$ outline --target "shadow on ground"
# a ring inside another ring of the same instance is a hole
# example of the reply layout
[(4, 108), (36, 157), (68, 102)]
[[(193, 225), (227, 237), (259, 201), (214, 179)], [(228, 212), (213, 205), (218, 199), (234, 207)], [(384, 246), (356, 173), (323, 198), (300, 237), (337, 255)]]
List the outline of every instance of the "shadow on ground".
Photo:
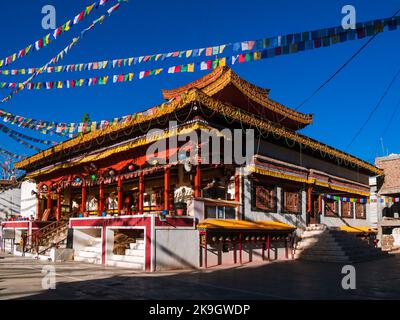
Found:
[[(357, 288), (353, 290), (343, 290), (341, 284), (344, 274), (341, 273), (343, 265), (339, 264), (296, 261), (287, 261), (262, 264), (249, 264), (239, 267), (211, 269), (206, 271), (197, 271), (166, 273), (137, 273), (122, 269), (72, 263), (56, 265), (57, 275), (57, 284), (55, 290), (42, 290), (41, 283), (43, 276), (39, 262), (27, 269), (26, 259), (21, 265), (13, 264), (13, 269), (4, 271), (4, 261), (0, 265), (0, 278), (4, 278), (4, 282), (0, 283), (0, 299), (6, 299), (15, 298), (24, 300), (37, 299), (43, 300), (54, 299), (68, 299), (72, 300), (93, 299), (149, 299), (153, 300), (186, 299), (345, 299), (400, 299), (400, 256), (392, 259), (386, 259), (356, 264), (356, 280)], [(12, 295), (8, 291), (10, 285), (17, 284), (22, 281), (20, 291), (14, 285), (13, 290), (20, 295)]]

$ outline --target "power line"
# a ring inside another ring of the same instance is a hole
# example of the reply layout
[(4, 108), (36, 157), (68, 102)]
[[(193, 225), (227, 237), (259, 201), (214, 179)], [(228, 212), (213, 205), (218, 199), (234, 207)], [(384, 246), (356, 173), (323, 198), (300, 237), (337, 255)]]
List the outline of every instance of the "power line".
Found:
[[(362, 46), (336, 71), (325, 81), (309, 96), (298, 105), (294, 110), (298, 110), (310, 100), (318, 93), (330, 82), (352, 61), (353, 60), (374, 40), (379, 33), (375, 33), (371, 38), (369, 38), (367, 42)], [(396, 16), (400, 11), (400, 7), (391, 17), (392, 18)], [(287, 115), (277, 122), (279, 122), (279, 123), (287, 118)]]
[(347, 146), (345, 150), (347, 151), (349, 148), (361, 133), (371, 118), (382, 102), (393, 85), (397, 78), (400, 73), (400, 69), (399, 69), (391, 80), (387, 87), (375, 106), (370, 112), (367, 118), (350, 142)]

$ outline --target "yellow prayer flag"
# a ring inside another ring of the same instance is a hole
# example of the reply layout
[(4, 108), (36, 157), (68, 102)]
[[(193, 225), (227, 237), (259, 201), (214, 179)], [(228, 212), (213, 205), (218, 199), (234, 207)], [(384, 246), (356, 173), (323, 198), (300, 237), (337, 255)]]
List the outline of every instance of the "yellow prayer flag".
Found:
[(194, 72), (194, 63), (190, 63), (192, 64), (188, 64), (187, 67), (187, 72)]
[(159, 68), (158, 70), (157, 68), (155, 74), (158, 75), (163, 69), (164, 68)]
[(92, 5), (86, 7), (86, 13), (85, 11), (86, 15), (89, 15), (95, 4), (94, 2)]
[(27, 55), (30, 50), (32, 46), (33, 45), (29, 45), (29, 46), (25, 48), (25, 55)]
[(134, 76), (134, 73), (129, 73), (129, 76), (128, 77), (129, 81), (133, 81), (132, 80)]
[(222, 54), (226, 46), (227, 45), (220, 45), (219, 49), (219, 53)]
[(225, 58), (220, 58), (219, 61), (219, 66), (221, 67), (226, 66), (226, 58), (224, 57)]
[(191, 56), (192, 52), (192, 50), (187, 50), (186, 53), (186, 58), (189, 58)]
[(65, 23), (65, 28), (64, 26), (63, 31), (69, 31), (70, 29), (70, 24), (71, 20), (69, 20), (69, 21)]
[(254, 52), (254, 60), (260, 60), (261, 58), (261, 52)]

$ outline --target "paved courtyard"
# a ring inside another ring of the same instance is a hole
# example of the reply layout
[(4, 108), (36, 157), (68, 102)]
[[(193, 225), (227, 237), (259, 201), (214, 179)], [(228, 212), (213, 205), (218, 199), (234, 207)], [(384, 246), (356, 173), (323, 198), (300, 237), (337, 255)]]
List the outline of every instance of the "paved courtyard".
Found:
[(56, 263), (56, 290), (42, 290), (42, 267), (50, 263), (2, 254), (0, 258), (0, 299), (167, 299), (400, 299), (400, 255), (392, 258), (356, 264), (356, 290), (343, 290), (341, 286), (342, 275), (341, 273), (342, 265), (297, 261), (288, 261), (259, 264), (249, 264), (238, 267), (221, 268), (204, 271), (184, 271), (147, 274), (126, 269), (115, 268), (72, 262)]

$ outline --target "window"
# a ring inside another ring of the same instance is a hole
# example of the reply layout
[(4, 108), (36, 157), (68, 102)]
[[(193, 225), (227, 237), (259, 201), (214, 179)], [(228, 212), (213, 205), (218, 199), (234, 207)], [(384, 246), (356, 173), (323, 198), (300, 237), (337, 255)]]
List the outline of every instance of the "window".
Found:
[(220, 206), (206, 205), (205, 209), (206, 215), (206, 219), (235, 219), (236, 217), (236, 211), (234, 207), (226, 206)]
[(342, 217), (349, 218), (353, 218), (353, 204), (350, 202), (341, 202), (341, 213)]
[(268, 211), (276, 211), (276, 191), (274, 187), (259, 186), (255, 186), (253, 190), (253, 200), (254, 198), (253, 204), (257, 210)]
[(365, 204), (360, 203), (356, 203), (355, 206), (355, 210), (356, 218), (361, 219), (365, 219), (366, 217), (366, 208)]
[(338, 216), (338, 201), (337, 201), (330, 199), (325, 199), (325, 206), (324, 215), (327, 216)]
[(296, 214), (301, 213), (301, 192), (299, 191), (287, 190), (283, 190), (282, 199), (283, 197), (283, 204), (282, 208), (284, 213), (292, 213)]

